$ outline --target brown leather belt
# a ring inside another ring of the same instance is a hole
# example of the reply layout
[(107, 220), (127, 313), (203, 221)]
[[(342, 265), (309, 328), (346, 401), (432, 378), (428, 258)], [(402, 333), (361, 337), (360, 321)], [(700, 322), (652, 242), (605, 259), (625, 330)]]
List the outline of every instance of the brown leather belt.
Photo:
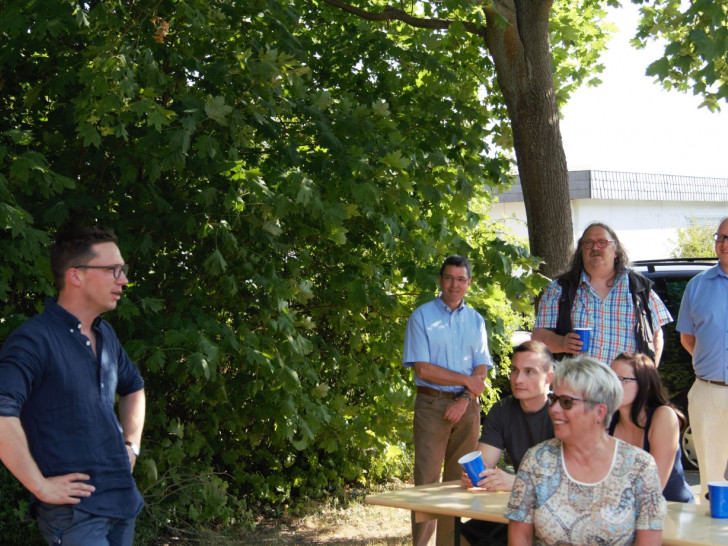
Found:
[(422, 386), (417, 386), (417, 393), (426, 395), (431, 396), (436, 398), (453, 399), (457, 398), (460, 393), (454, 392), (450, 392), (442, 391)]
[(708, 383), (712, 385), (724, 387), (728, 387), (728, 384), (724, 382), (709, 380), (697, 377), (702, 381)]

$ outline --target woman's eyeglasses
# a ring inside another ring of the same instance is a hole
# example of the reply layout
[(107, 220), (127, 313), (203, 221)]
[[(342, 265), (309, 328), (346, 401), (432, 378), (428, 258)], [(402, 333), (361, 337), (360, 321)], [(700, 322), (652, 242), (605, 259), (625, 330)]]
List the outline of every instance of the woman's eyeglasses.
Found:
[(592, 402), (586, 399), (576, 398), (565, 395), (557, 395), (554, 393), (548, 393), (549, 406), (554, 406), (558, 400), (561, 407), (565, 410), (570, 410), (573, 406), (574, 401)]

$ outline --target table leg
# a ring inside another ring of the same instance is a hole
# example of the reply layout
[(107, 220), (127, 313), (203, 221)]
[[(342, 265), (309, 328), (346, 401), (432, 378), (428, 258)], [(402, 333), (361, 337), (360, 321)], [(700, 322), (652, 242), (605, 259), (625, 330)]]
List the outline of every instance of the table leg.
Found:
[(460, 546), (461, 521), (461, 517), (455, 517), (454, 528), (454, 546)]

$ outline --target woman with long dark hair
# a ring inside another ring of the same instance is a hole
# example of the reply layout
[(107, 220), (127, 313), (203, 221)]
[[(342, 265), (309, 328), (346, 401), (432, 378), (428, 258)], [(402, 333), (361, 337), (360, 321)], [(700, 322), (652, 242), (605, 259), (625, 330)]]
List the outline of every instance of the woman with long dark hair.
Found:
[(694, 496), (685, 479), (681, 460), (680, 431), (685, 424), (685, 419), (681, 412), (669, 402), (655, 365), (649, 357), (640, 353), (620, 353), (611, 364), (611, 368), (617, 375), (623, 387), (624, 395), (618, 411), (613, 416), (609, 431), (613, 436), (643, 449), (651, 454), (655, 460), (663, 489), (663, 494), (667, 500), (682, 502), (694, 502)]

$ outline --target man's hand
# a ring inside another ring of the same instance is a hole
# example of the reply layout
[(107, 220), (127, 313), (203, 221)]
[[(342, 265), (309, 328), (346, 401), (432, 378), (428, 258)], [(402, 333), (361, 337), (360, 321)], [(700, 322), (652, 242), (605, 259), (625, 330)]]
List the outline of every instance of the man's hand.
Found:
[(511, 491), (515, 480), (515, 475), (506, 472), (498, 468), (489, 468), (483, 473), (484, 477), (479, 483), (478, 486), (490, 492), (501, 491)]
[(457, 423), (462, 417), (466, 411), (467, 407), (470, 402), (464, 398), (459, 398), (450, 403), (447, 408), (444, 415), (444, 419), (452, 423)]
[(461, 477), (461, 485), (466, 488), (477, 487), (489, 492), (504, 491), (511, 491), (515, 480), (515, 475), (506, 472), (496, 467), (497, 468), (489, 468), (480, 474), (480, 481), (474, 485), (463, 470)]
[(485, 389), (485, 382), (486, 376), (482, 375), (474, 375), (468, 377), (466, 381), (465, 388), (477, 397), (481, 395)]
[(95, 486), (83, 482), (90, 480), (90, 476), (82, 473), (73, 473), (65, 475), (57, 476), (45, 479), (42, 487), (34, 493), (40, 501), (52, 504), (79, 504), (82, 497), (89, 497), (95, 490)]
[(565, 353), (576, 354), (580, 353), (582, 348), (583, 344), (578, 334), (572, 332), (567, 334), (563, 338), (563, 352)]
[(134, 469), (137, 458), (137, 457), (132, 450), (131, 446), (127, 445), (126, 446), (127, 452), (129, 459), (130, 465), (133, 472), (133, 468)]
[[(462, 487), (466, 488), (470, 489), (468, 488), (476, 487), (471, 481), (469, 477), (465, 471), (463, 470), (461, 474), (461, 483)], [(480, 473), (483, 474), (484, 476), (484, 473)]]

